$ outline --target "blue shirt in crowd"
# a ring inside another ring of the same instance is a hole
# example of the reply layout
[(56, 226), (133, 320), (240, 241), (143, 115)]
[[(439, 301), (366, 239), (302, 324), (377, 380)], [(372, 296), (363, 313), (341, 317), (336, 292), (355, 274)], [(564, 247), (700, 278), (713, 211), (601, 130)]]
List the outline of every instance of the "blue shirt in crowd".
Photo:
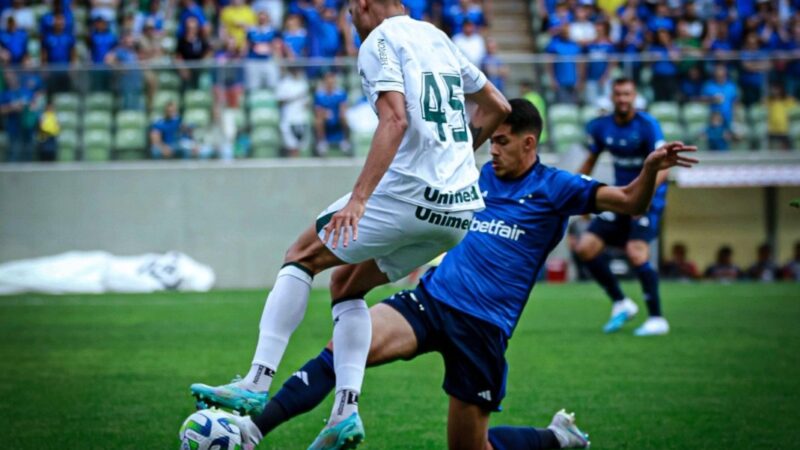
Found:
[(47, 63), (62, 64), (69, 63), (71, 59), (72, 51), (75, 45), (75, 39), (73, 35), (65, 33), (59, 34), (50, 34), (42, 38), (42, 48), (47, 51)]
[(179, 19), (177, 33), (178, 38), (184, 35), (186, 22), (191, 16), (197, 19), (199, 27), (202, 28), (206, 25), (207, 21), (203, 10), (200, 6), (195, 3), (188, 7), (183, 9), (180, 14)]
[(652, 71), (654, 75), (663, 76), (674, 76), (678, 74), (678, 69), (675, 63), (670, 58), (669, 53), (671, 49), (659, 44), (653, 44), (647, 51), (654, 53), (659, 59), (652, 64)]
[(11, 59), (11, 64), (20, 64), (27, 53), (28, 36), (24, 30), (18, 29), (13, 32), (4, 31), (0, 32), (0, 46), (10, 53)]
[(615, 52), (615, 47), (613, 43), (609, 42), (598, 42), (594, 43), (591, 43), (586, 46), (586, 52), (591, 60), (587, 67), (587, 79), (595, 81), (600, 80), (605, 73), (608, 67), (608, 56)]
[[(577, 81), (577, 66), (575, 62), (558, 62), (554, 64), (554, 70), (555, 78), (559, 86), (566, 87), (572, 87), (576, 85)], [(577, 43), (567, 40), (565, 40), (556, 35), (550, 42), (546, 49), (547, 52), (559, 56), (568, 56), (579, 55), (583, 52), (581, 48)]]
[[(766, 79), (766, 75), (764, 72), (752, 71), (747, 70), (742, 66), (739, 76), (739, 81), (742, 86), (749, 87), (756, 87), (761, 88)], [(769, 60), (769, 54), (761, 50), (744, 50), (740, 52), (741, 62), (748, 61)]]
[(277, 31), (273, 28), (268, 26), (269, 27), (256, 27), (249, 29), (246, 36), (250, 47), (248, 58), (259, 60), (269, 60), (272, 58), (272, 54), (271, 50), (268, 54), (259, 54), (254, 51), (254, 47), (260, 44), (270, 44), (279, 36)]
[(327, 92), (323, 90), (318, 90), (315, 95), (314, 102), (315, 106), (323, 109), (328, 113), (325, 122), (325, 130), (326, 138), (329, 142), (336, 143), (340, 142), (344, 138), (342, 126), (341, 105), (346, 104), (348, 96), (346, 92), (342, 89), (336, 89), (332, 92)]
[(308, 38), (306, 29), (297, 29), (299, 30), (283, 32), (282, 37), (284, 42), (292, 51), (297, 56), (306, 56), (306, 51)]
[(709, 150), (724, 151), (729, 149), (729, 145), (725, 135), (728, 129), (723, 125), (713, 125), (709, 124), (706, 130), (708, 145)]
[(117, 46), (118, 41), (116, 36), (109, 30), (102, 32), (92, 31), (89, 37), (91, 58), (93, 63), (98, 64), (103, 64), (106, 56), (113, 48)]
[(181, 116), (177, 116), (171, 119), (165, 118), (158, 119), (152, 126), (151, 129), (160, 132), (162, 142), (174, 148), (179, 142), (181, 135)]
[(711, 80), (705, 83), (702, 90), (702, 96), (707, 97), (711, 97), (722, 96), (722, 102), (718, 103), (715, 101), (710, 102), (710, 112), (720, 112), (726, 125), (730, 125), (733, 121), (734, 107), (734, 103), (737, 96), (737, 89), (733, 82), (727, 81), (721, 84)]

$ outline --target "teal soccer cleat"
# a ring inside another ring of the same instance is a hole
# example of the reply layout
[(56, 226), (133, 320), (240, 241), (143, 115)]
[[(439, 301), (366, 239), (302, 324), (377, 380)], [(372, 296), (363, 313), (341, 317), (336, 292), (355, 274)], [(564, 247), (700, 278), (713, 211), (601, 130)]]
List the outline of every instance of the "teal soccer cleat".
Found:
[(199, 408), (215, 407), (222, 407), (231, 409), (239, 412), (244, 415), (257, 415), (262, 412), (267, 402), (268, 396), (268, 392), (258, 393), (241, 387), (236, 383), (241, 379), (237, 377), (231, 383), (220, 386), (211, 386), (199, 383), (191, 384), (190, 389), (192, 394), (196, 399)]
[(631, 300), (627, 298), (613, 304), (611, 317), (603, 328), (604, 333), (613, 333), (618, 331), (630, 320), (638, 313), (638, 306)]
[(325, 427), (307, 450), (335, 450), (354, 449), (365, 439), (365, 433), (362, 421), (357, 413), (353, 413), (352, 415), (332, 427)]

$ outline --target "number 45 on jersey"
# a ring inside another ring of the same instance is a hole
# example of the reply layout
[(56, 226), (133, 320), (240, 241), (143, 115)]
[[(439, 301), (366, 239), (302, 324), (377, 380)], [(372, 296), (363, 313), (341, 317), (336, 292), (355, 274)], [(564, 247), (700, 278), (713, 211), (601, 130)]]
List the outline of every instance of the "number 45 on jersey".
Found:
[[(437, 124), (439, 141), (446, 142), (448, 138), (444, 125), (447, 124), (452, 133), (452, 137), (455, 142), (468, 142), (469, 138), (467, 128), (466, 116), (464, 103), (458, 96), (454, 88), (462, 85), (461, 76), (454, 74), (435, 74), (431, 72), (423, 72), (423, 92), (421, 102), (421, 109), (424, 120)], [(460, 123), (448, 123), (444, 104), (441, 85), (445, 86), (449, 106), (455, 111), (460, 112)], [(440, 85), (437, 78), (443, 80)]]

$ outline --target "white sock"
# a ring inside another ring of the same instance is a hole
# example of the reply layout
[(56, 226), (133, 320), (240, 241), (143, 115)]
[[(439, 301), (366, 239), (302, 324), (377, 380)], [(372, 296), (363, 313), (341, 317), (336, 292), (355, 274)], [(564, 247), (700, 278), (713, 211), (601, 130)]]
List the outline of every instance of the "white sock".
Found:
[(272, 381), (292, 334), (303, 319), (306, 309), (310, 292), (312, 277), (306, 272), (295, 266), (289, 265), (280, 270), (274, 287), (267, 298), (260, 324), (260, 334), (251, 369), (244, 381), (243, 386), (258, 392), (268, 391)]
[(336, 376), (336, 397), (329, 424), (335, 424), (348, 417), (353, 413), (358, 411), (358, 396), (361, 391), (367, 359), (371, 342), (371, 320), (366, 302), (362, 299), (356, 299), (339, 302), (333, 306), (334, 329), (333, 334), (334, 358), (334, 368)]

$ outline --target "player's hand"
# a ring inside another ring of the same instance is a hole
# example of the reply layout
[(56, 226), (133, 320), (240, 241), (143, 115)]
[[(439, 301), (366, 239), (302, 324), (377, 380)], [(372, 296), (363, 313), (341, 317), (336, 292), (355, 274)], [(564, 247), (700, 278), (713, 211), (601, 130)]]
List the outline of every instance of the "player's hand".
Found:
[(685, 153), (698, 151), (696, 146), (688, 146), (680, 142), (671, 142), (663, 145), (650, 154), (645, 162), (651, 168), (658, 171), (668, 169), (676, 166), (690, 168), (695, 164), (700, 163), (697, 159), (688, 157), (683, 155)]
[(351, 198), (343, 208), (333, 215), (330, 221), (324, 228), (325, 232), (323, 242), (327, 244), (332, 236), (332, 249), (337, 248), (340, 238), (343, 237), (342, 244), (346, 248), (350, 242), (351, 236), (353, 241), (358, 240), (358, 223), (365, 211), (365, 203)]

